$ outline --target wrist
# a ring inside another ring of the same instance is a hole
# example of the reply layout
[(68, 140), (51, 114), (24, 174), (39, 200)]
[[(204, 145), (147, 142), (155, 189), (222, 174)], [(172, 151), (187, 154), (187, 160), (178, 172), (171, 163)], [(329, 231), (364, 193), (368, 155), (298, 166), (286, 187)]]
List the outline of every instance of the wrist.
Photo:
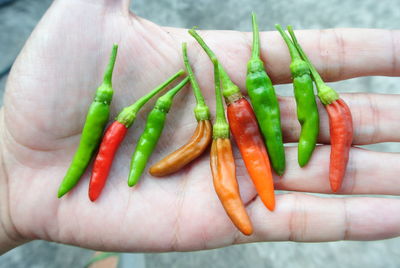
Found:
[(9, 191), (7, 171), (5, 165), (5, 158), (4, 137), (3, 133), (4, 127), (3, 113), (3, 109), (0, 109), (0, 255), (1, 255), (23, 243), (23, 239), (21, 239), (15, 229), (10, 216), (9, 205)]

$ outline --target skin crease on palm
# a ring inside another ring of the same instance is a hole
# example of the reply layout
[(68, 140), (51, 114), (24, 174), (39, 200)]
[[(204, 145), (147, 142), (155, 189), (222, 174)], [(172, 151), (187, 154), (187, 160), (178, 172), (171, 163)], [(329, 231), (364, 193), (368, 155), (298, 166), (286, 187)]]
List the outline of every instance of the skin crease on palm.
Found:
[[(380, 197), (347, 197), (317, 196), (300, 192), (330, 193), (328, 178), (330, 145), (318, 146), (309, 164), (302, 169), (297, 166), (297, 152), (295, 147), (287, 148), (287, 170), (282, 178), (275, 177), (277, 189), (295, 191), (277, 194), (275, 213), (268, 212), (258, 197), (236, 150), (237, 173), (242, 197), (254, 226), (254, 234), (249, 237), (242, 236), (234, 227), (226, 215), (213, 189), (208, 152), (181, 172), (163, 179), (153, 178), (146, 172), (137, 186), (133, 188), (126, 186), (130, 157), (144, 124), (144, 120), (154, 101), (144, 107), (117, 154), (108, 182), (99, 200), (93, 204), (87, 197), (89, 175), (88, 171), (75, 189), (61, 199), (57, 199), (57, 188), (63, 177), (78, 143), (85, 116), (95, 90), (100, 83), (112, 44), (117, 41), (120, 47), (113, 79), (115, 92), (112, 106), (112, 116), (163, 81), (183, 66), (180, 43), (187, 40), (190, 60), (211, 111), (215, 111), (212, 64), (206, 55), (188, 34), (186, 29), (164, 28), (136, 16), (128, 11), (129, 2), (125, 0), (56, 0), (37, 26), (14, 64), (7, 83), (4, 104), (0, 114), (1, 206), (0, 247), (3, 252), (14, 246), (33, 239), (42, 239), (107, 251), (183, 251), (207, 249), (255, 241), (319, 241), (384, 239), (400, 235), (400, 199)], [(336, 81), (354, 77), (372, 75), (399, 76), (400, 32), (383, 30), (337, 29), (320, 31), (297, 31), (299, 40), (326, 81)], [(352, 110), (355, 130), (353, 143), (358, 145), (382, 142), (399, 142), (400, 116), (400, 98), (396, 95), (362, 94), (342, 94)], [(399, 179), (399, 154), (374, 152), (354, 147), (351, 151), (347, 173), (340, 194), (400, 195)], [(246, 63), (250, 56), (251, 34), (229, 31), (198, 31), (215, 52), (235, 82), (244, 90)], [(194, 97), (187, 86), (177, 96), (168, 117), (162, 137), (149, 164), (155, 163), (191, 136), (196, 124), (193, 113)], [(289, 63), (290, 58), (285, 44), (277, 32), (261, 33), (262, 55), (269, 73), (275, 83), (290, 83)], [(285, 142), (296, 142), (300, 129), (296, 117), (293, 97), (280, 98)], [(320, 104), (321, 124), (320, 144), (329, 144), (328, 116)]]

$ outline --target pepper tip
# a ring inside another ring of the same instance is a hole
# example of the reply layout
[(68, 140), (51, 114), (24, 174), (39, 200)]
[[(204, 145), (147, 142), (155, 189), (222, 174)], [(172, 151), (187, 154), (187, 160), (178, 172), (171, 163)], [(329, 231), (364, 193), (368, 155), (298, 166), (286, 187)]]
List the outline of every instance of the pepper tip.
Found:
[(331, 189), (333, 193), (337, 193), (340, 187), (339, 185), (332, 185), (331, 183)]
[(57, 197), (60, 198), (65, 195), (66, 192), (61, 189), (58, 191)]
[(247, 236), (251, 236), (253, 234), (253, 230), (252, 226), (249, 227), (245, 229), (241, 229), (240, 231), (243, 232), (241, 233)]
[(96, 195), (91, 192), (90, 191), (88, 195), (91, 202), (95, 202), (97, 200), (98, 196), (99, 195)]
[(272, 213), (275, 209), (275, 202), (269, 204), (267, 204), (267, 207)]

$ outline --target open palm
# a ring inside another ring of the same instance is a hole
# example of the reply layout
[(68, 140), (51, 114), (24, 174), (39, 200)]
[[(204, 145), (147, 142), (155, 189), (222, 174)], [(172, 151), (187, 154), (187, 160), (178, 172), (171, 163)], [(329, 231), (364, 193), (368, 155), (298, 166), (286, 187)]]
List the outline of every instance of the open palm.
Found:
[[(256, 230), (251, 237), (244, 237), (236, 230), (225, 213), (213, 189), (208, 153), (180, 172), (164, 179), (154, 178), (145, 173), (137, 186), (129, 189), (127, 182), (130, 158), (151, 104), (145, 106), (118, 152), (107, 184), (99, 200), (93, 204), (87, 197), (89, 173), (85, 174), (73, 191), (61, 199), (57, 199), (57, 190), (77, 146), (86, 113), (101, 79), (113, 42), (119, 43), (120, 47), (113, 79), (115, 94), (111, 107), (113, 117), (122, 108), (130, 104), (183, 67), (180, 49), (182, 40), (189, 42), (189, 56), (208, 104), (214, 111), (212, 64), (184, 29), (163, 28), (130, 13), (128, 0), (56, 0), (33, 33), (14, 65), (7, 84), (4, 106), (1, 112), (1, 139), (5, 176), (1, 183), (9, 217), (8, 232), (13, 239), (42, 239), (110, 251), (158, 251), (207, 249), (245, 242), (274, 240), (325, 241), (344, 239), (381, 239), (400, 235), (400, 202), (396, 199), (361, 197), (342, 198), (322, 197), (298, 193), (285, 193), (277, 196), (276, 212), (268, 212), (258, 197), (237, 153), (237, 173), (243, 199)], [(400, 42), (400, 33), (380, 30), (348, 30), (322, 31), (307, 31), (299, 33), (299, 40), (316, 63), (330, 63), (319, 69), (327, 80), (336, 80), (365, 75), (400, 75), (398, 59), (392, 45)], [(343, 96), (352, 109), (355, 128), (354, 144), (366, 144), (399, 140), (400, 114), (399, 96), (354, 94)], [(371, 194), (400, 195), (398, 154), (378, 153), (353, 147), (342, 194)], [(282, 178), (275, 177), (277, 189), (321, 193), (329, 193), (328, 172), (330, 146), (326, 145), (317, 148), (308, 166), (302, 169), (297, 166), (297, 147), (287, 147), (287, 171)], [(201, 33), (236, 83), (243, 88), (251, 36), (245, 33), (208, 31)], [(187, 87), (176, 98), (167, 120), (163, 135), (150, 162), (155, 163), (190, 137), (196, 125), (193, 113), (194, 99)], [(285, 45), (277, 33), (262, 33), (262, 54), (266, 59), (268, 71), (275, 83), (290, 82), (289, 57)], [(280, 98), (285, 142), (296, 142), (299, 132), (293, 98)], [(329, 145), (329, 133), (326, 113), (321, 105), (321, 126), (320, 143)], [(333, 42), (321, 48), (320, 38), (332, 38)], [(323, 53), (328, 49), (331, 57)]]

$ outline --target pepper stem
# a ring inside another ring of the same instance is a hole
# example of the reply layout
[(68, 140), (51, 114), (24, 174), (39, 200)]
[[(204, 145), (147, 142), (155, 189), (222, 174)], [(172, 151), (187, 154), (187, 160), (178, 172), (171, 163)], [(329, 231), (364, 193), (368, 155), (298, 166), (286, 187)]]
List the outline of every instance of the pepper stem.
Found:
[(287, 45), (287, 46), (289, 50), (290, 56), (291, 54), (292, 61), (297, 60), (301, 60), (300, 54), (299, 53), (296, 49), (296, 48), (293, 43), (288, 36), (283, 30), (280, 24), (275, 24), (275, 27), (279, 32)]
[[(219, 71), (219, 77), (222, 83), (223, 87), (223, 94), (225, 98), (229, 98), (234, 95), (241, 95), (240, 89), (234, 84), (221, 64), (218, 63)], [(213, 58), (217, 59), (216, 55), (214, 53), (207, 45), (204, 41), (193, 28), (189, 30), (189, 34), (191, 34), (197, 41), (207, 54), (212, 61)]]
[(103, 82), (105, 84), (112, 85), (112, 75), (114, 67), (116, 60), (117, 53), (118, 49), (118, 44), (114, 44), (112, 50), (110, 57), (109, 62), (104, 75)]
[(295, 47), (300, 54), (304, 61), (306, 61), (309, 66), (310, 70), (318, 91), (318, 95), (321, 101), (324, 105), (327, 105), (340, 98), (337, 92), (330, 87), (325, 84), (318, 72), (307, 56), (298, 42), (298, 41), (293, 30), (293, 28), (290, 24), (287, 28), (287, 29), (293, 41), (293, 43)]
[(252, 54), (252, 59), (259, 59), (260, 57), (260, 47), (259, 32), (256, 15), (253, 11), (252, 14), (252, 25), (253, 35)]
[(198, 121), (205, 120), (209, 120), (210, 118), (210, 112), (208, 107), (205, 102), (204, 98), (202, 94), (198, 83), (196, 79), (190, 64), (189, 61), (187, 53), (187, 43), (185, 42), (183, 43), (182, 44), (182, 49), (184, 62), (192, 87), (196, 100), (196, 106), (194, 110), (195, 116), (197, 120)]
[(116, 120), (124, 125), (128, 128), (131, 126), (136, 118), (136, 116), (139, 111), (143, 106), (145, 104), (154, 96), (162, 90), (164, 89), (172, 82), (178, 77), (184, 74), (184, 70), (179, 70), (179, 71), (170, 77), (164, 82), (160, 85), (144, 96), (140, 98), (133, 104), (129, 106), (124, 108), (119, 114), (116, 119)]
[(118, 48), (118, 44), (114, 44), (111, 53), (109, 62), (104, 75), (102, 84), (100, 85), (96, 91), (95, 100), (96, 102), (100, 102), (108, 104), (110, 104), (113, 96), (112, 80), (112, 76), (115, 63), (117, 55)]
[(216, 118), (215, 122), (213, 126), (213, 139), (224, 138), (229, 138), (229, 126), (226, 119), (225, 114), (222, 98), (220, 84), (219, 68), (219, 64), (217, 59), (214, 55), (214, 57), (211, 57), (214, 67), (214, 81), (215, 87), (216, 109)]
[(179, 84), (170, 90), (158, 99), (155, 105), (155, 108), (168, 112), (171, 107), (173, 98), (189, 81), (189, 77), (184, 78)]

